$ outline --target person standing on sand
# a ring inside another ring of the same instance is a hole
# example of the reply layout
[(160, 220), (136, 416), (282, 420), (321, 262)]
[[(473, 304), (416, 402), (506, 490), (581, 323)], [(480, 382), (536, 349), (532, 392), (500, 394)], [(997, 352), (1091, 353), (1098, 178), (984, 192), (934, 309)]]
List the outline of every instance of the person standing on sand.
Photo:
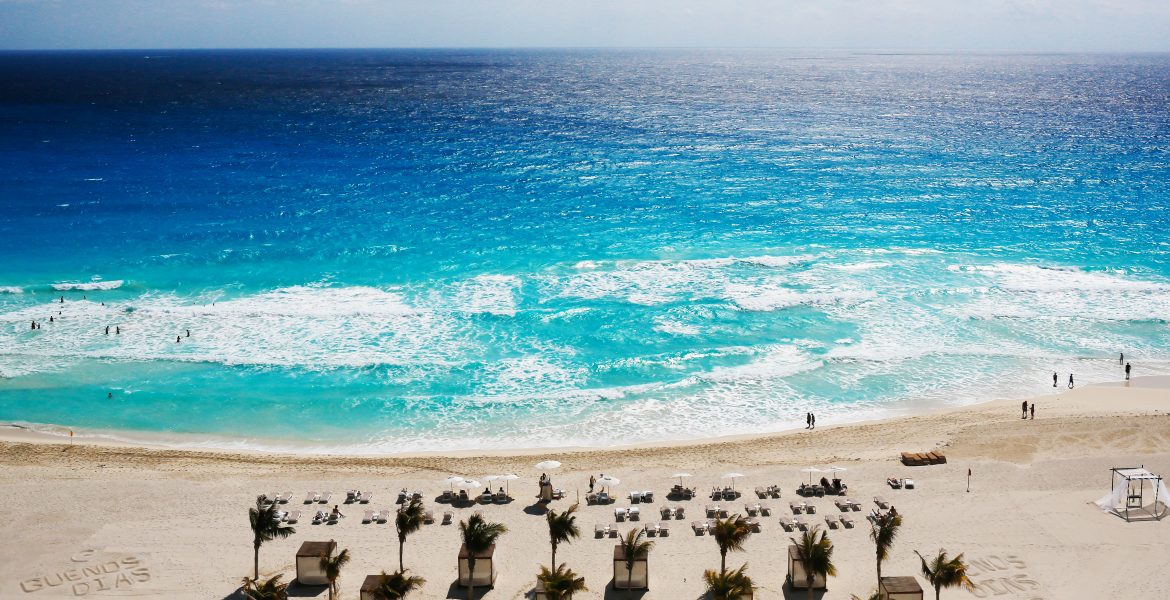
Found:
[(815, 415), (814, 413), (810, 413), (810, 429), (815, 429)]
[(1030, 407), (1031, 420), (1034, 420), (1035, 416), (1035, 403), (1032, 403)]
[(1067, 386), (1070, 390), (1074, 388), (1074, 380), (1073, 375), (1074, 374), (1070, 373)]
[(1130, 380), (1131, 370), (1131, 364), (1126, 362), (1125, 367), (1125, 380), (1128, 381)]
[(811, 412), (806, 412), (806, 429), (810, 429), (812, 421)]
[(1022, 402), (1021, 410), (1022, 408), (1021, 418), (1023, 419), (1027, 418), (1028, 404), (1026, 400)]
[(595, 490), (596, 479), (591, 473), (589, 481), (589, 492), (591, 493)]
[(1058, 383), (1058, 373), (1054, 371), (1053, 376), (1053, 388), (1057, 387)]

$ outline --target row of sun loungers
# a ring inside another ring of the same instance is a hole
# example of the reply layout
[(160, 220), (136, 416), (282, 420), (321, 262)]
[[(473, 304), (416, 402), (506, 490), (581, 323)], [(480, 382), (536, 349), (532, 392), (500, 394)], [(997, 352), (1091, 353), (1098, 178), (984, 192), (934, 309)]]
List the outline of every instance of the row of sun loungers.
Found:
[[(799, 514), (792, 517), (780, 516), (780, 523), (783, 529), (789, 532), (799, 529), (806, 532), (811, 526), (809, 521)], [(855, 523), (851, 516), (847, 514), (838, 515), (830, 514), (825, 516), (825, 521), (828, 527), (835, 529), (843, 527), (848, 528), (853, 528)]]
[(640, 511), (638, 507), (629, 507), (627, 508), (615, 508), (614, 510), (615, 520), (620, 522), (628, 518), (630, 520), (640, 520)]
[(314, 491), (309, 491), (306, 496), (303, 504), (309, 504), (316, 503), (327, 504), (331, 500), (332, 492), (328, 491), (320, 494)]
[(840, 498), (833, 500), (838, 509), (843, 512), (854, 511), (858, 511), (861, 509), (861, 505), (852, 499), (845, 497), (847, 498)]
[(683, 507), (679, 506), (663, 506), (660, 510), (661, 519), (662, 518), (666, 520), (675, 519), (683, 520), (685, 511)]
[(945, 455), (938, 450), (925, 453), (919, 453), (901, 452), (900, 458), (903, 464), (907, 466), (921, 466), (939, 464), (945, 464), (947, 461)]
[[(703, 535), (712, 531), (715, 526), (715, 519), (708, 519), (701, 521), (696, 521), (691, 524), (692, 529), (696, 535)], [(761, 522), (756, 517), (748, 517), (744, 519), (749, 528), (758, 533), (761, 528)]]
[(368, 491), (364, 491), (351, 490), (347, 492), (345, 503), (348, 504), (358, 503), (367, 504), (373, 499), (374, 494)]
[(740, 492), (731, 488), (713, 488), (710, 496), (712, 500), (735, 500), (741, 496)]
[(642, 503), (649, 503), (653, 502), (653, 491), (630, 491), (628, 497), (633, 504)]
[(674, 485), (668, 495), (668, 498), (675, 499), (683, 499), (690, 500), (695, 496), (696, 490), (693, 488), (689, 488), (679, 485)]
[(776, 485), (771, 485), (766, 487), (756, 487), (755, 492), (758, 498), (762, 499), (769, 498), (781, 498), (781, 487)]

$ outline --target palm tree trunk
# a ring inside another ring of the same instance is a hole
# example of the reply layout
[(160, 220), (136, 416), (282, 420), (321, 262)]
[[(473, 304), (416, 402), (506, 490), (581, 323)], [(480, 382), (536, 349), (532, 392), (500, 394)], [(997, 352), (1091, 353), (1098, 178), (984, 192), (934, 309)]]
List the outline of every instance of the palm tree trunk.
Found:
[(726, 550), (721, 549), (721, 573), (726, 573)]
[(880, 591), (881, 584), (881, 580), (882, 560), (878, 557), (877, 564), (877, 580), (878, 588)]
[(811, 600), (813, 599), (813, 588), (815, 581), (815, 576), (811, 574), (806, 576), (807, 587), (807, 591), (808, 599)]
[(254, 543), (254, 576), (253, 581), (258, 581), (258, 555), (260, 547), (260, 543)]
[(400, 563), (400, 567), (399, 572), (405, 572), (404, 565), (403, 555), (404, 553), (404, 540), (400, 540), (399, 555)]
[(551, 554), (552, 562), (550, 566), (551, 569), (554, 570), (556, 569), (556, 563), (555, 559), (557, 546), (554, 542), (551, 546)]
[(332, 582), (330, 582), (329, 593), (329, 600), (334, 600), (334, 590), (335, 584)]
[(935, 587), (936, 594), (935, 598), (938, 600), (940, 595), (941, 586), (937, 585)]

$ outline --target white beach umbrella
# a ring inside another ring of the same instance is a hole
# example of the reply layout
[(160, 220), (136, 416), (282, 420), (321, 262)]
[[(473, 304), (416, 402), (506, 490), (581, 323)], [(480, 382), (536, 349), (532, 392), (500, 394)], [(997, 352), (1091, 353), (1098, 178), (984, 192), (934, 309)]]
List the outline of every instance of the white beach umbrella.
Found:
[(475, 490), (480, 489), (482, 485), (479, 481), (473, 480), (465, 480), (455, 485), (455, 486), (465, 490)]
[(609, 475), (604, 475), (600, 477), (596, 481), (604, 487), (612, 487), (620, 484), (620, 479)]
[(812, 482), (812, 474), (817, 473), (824, 472), (823, 470), (817, 467), (807, 467), (801, 470), (801, 472), (809, 473), (810, 477), (810, 485)]
[(465, 481), (465, 478), (458, 476), (450, 476), (444, 481), (449, 484), (449, 486), (453, 487)]
[(834, 465), (823, 469), (827, 472), (834, 473), (844, 472), (848, 469)]
[(740, 473), (736, 472), (731, 472), (723, 475), (722, 478), (725, 479), (732, 479), (732, 484), (731, 486), (734, 490), (735, 479), (744, 477), (744, 475)]
[(552, 460), (546, 460), (536, 464), (534, 468), (541, 470), (550, 470), (559, 468), (562, 464), (558, 461)]
[(680, 486), (683, 484), (682, 479), (692, 477), (692, 475), (684, 472), (679, 472), (681, 473), (676, 473), (671, 476), (671, 478), (679, 478)]
[(501, 475), (497, 476), (497, 480), (502, 480), (506, 482), (506, 490), (508, 495), (510, 495), (510, 481), (517, 480), (521, 477), (511, 473), (506, 473)]

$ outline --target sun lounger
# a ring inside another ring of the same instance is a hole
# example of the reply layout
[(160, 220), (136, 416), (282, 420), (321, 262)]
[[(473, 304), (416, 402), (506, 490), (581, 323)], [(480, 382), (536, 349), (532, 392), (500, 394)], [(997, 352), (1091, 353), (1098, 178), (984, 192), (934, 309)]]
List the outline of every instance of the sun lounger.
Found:
[(802, 530), (808, 530), (808, 525), (802, 516), (796, 515), (798, 516), (794, 516), (792, 520), (796, 527), (800, 528)]
[(807, 504), (806, 502), (804, 512), (807, 514), (812, 514), (816, 513), (816, 505), (812, 504)]
[(765, 498), (769, 496), (769, 491), (763, 487), (757, 486), (754, 489), (756, 496), (761, 499)]
[(603, 538), (608, 532), (609, 526), (605, 524), (595, 524), (595, 537), (599, 538)]
[(903, 485), (905, 489), (915, 489), (915, 483), (913, 479), (908, 478), (903, 480)]
[(666, 506), (662, 506), (660, 509), (660, 514), (661, 518), (666, 519), (671, 519), (673, 515), (673, 511), (670, 507)]
[(708, 505), (705, 507), (706, 515), (709, 517), (713, 517), (717, 515), (719, 508), (715, 505)]
[(292, 499), (293, 495), (293, 491), (287, 491), (282, 494), (277, 494), (276, 502), (283, 504), (287, 503)]
[(841, 523), (839, 519), (835, 516), (831, 514), (825, 516), (825, 520), (827, 525), (830, 529), (836, 529), (840, 527)]
[(360, 494), (359, 502), (363, 504), (367, 504), (371, 502), (374, 497), (373, 491), (365, 491)]
[(840, 511), (845, 512), (851, 510), (852, 507), (847, 498), (839, 498), (834, 500), (834, 503)]
[(857, 511), (861, 511), (861, 504), (855, 500), (849, 497), (845, 497), (844, 501), (852, 510)]
[(453, 513), (450, 511), (444, 511), (443, 516), (442, 525), (450, 525), (453, 521)]
[(696, 535), (702, 535), (706, 533), (707, 529), (707, 525), (706, 521), (697, 521), (692, 523), (692, 528)]
[(508, 496), (504, 493), (497, 493), (493, 495), (493, 502), (496, 504), (506, 504), (508, 501)]
[(644, 525), (643, 530), (647, 537), (651, 537), (656, 536), (658, 532), (658, 528), (657, 523), (652, 522)]
[(615, 508), (614, 511), (615, 520), (619, 522), (625, 520), (627, 513), (627, 509), (623, 508)]
[(888, 477), (887, 480), (887, 485), (893, 489), (900, 489), (902, 486), (902, 479), (894, 477)]
[(760, 522), (757, 518), (753, 517), (748, 517), (745, 521), (747, 525), (752, 531), (759, 532), (760, 530)]
[(376, 513), (376, 522), (380, 524), (386, 523), (391, 517), (392, 513), (391, 509), (387, 508), (383, 508)]
[(439, 501), (442, 502), (449, 503), (453, 501), (454, 497), (452, 490), (444, 490), (440, 496)]
[(648, 490), (642, 491), (642, 503), (654, 503), (654, 493)]
[(346, 498), (344, 503), (349, 504), (357, 501), (360, 495), (360, 492), (355, 490), (348, 490), (346, 493)]
[(850, 528), (854, 527), (854, 522), (851, 516), (844, 514), (839, 516), (840, 520), (845, 527)]
[(642, 499), (641, 492), (631, 491), (628, 495), (629, 501), (633, 504), (640, 503)]
[(877, 504), (880, 508), (885, 509), (889, 509), (890, 503), (884, 497), (880, 496), (875, 496), (873, 500), (875, 504)]
[(318, 502), (321, 504), (328, 504), (332, 497), (332, 491), (326, 491), (319, 497)]
[(424, 512), (423, 522), (426, 524), (433, 524), (435, 520), (434, 515), (434, 511), (428, 510)]
[(791, 510), (793, 514), (799, 514), (803, 512), (805, 508), (806, 504), (802, 502), (790, 501), (789, 504)]
[(756, 516), (759, 510), (758, 505), (752, 504), (745, 504), (745, 512), (750, 516)]
[(771, 509), (769, 505), (763, 504), (761, 503), (757, 505), (759, 508), (759, 512), (761, 516), (771, 516)]
[(309, 504), (317, 502), (320, 496), (317, 492), (313, 491), (309, 491), (305, 497), (304, 504)]
[(669, 536), (669, 523), (663, 522), (657, 523), (658, 533), (659, 537)]
[(296, 524), (299, 520), (302, 511), (295, 510), (288, 513), (285, 518), (285, 522), (291, 524)]
[(328, 514), (325, 510), (318, 510), (315, 514), (312, 522), (314, 525), (319, 524), (324, 521)]
[(679, 520), (683, 520), (685, 517), (684, 512), (684, 507), (680, 506), (675, 506), (674, 511), (675, 519)]
[(793, 531), (795, 527), (794, 521), (790, 518), (786, 516), (781, 516), (779, 519), (780, 524), (785, 531)]
[(374, 517), (374, 512), (376, 511), (371, 510), (367, 510), (363, 512), (362, 524), (368, 524), (372, 522)]
[(627, 518), (630, 520), (640, 520), (640, 511), (638, 507), (631, 507), (627, 509)]

